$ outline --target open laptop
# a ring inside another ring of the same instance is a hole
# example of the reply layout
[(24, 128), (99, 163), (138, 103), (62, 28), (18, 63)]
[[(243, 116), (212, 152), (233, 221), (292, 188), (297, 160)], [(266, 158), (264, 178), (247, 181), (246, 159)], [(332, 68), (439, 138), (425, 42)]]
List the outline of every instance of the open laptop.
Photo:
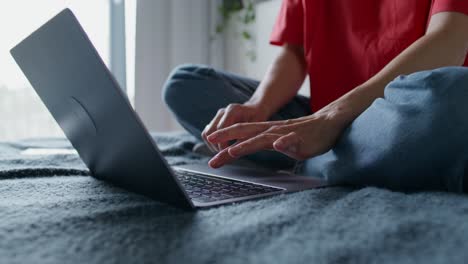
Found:
[(204, 164), (170, 167), (117, 83), (103, 62), (76, 18), (69, 9), (65, 9), (33, 33), (11, 50), (12, 55), (40, 97), (95, 178), (110, 182), (121, 187), (178, 207), (187, 208), (196, 208), (212, 206), (319, 187), (325, 184), (320, 179), (258, 169), (235, 166), (227, 166), (215, 170)]

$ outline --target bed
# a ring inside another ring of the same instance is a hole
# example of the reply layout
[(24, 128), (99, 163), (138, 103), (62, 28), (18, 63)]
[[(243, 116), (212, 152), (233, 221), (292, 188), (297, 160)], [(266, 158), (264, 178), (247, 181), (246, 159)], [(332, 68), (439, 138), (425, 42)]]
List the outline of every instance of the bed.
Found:
[[(401, 193), (375, 188), (352, 189), (336, 187), (319, 189), (193, 212), (180, 210), (136, 194), (131, 193), (90, 177), (86, 168), (76, 154), (44, 155), (26, 155), (23, 151), (33, 148), (72, 148), (66, 139), (38, 139), (0, 143), (0, 263), (7, 263), (468, 263), (468, 196), (439, 192)], [(190, 152), (196, 140), (184, 133), (172, 134), (153, 134), (170, 164), (206, 162), (206, 158)]]

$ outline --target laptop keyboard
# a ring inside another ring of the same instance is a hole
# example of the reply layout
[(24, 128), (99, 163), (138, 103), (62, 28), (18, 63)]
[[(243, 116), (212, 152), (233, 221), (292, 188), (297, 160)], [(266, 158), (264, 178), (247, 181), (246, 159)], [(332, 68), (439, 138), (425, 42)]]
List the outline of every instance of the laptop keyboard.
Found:
[(230, 199), (243, 197), (281, 191), (284, 189), (245, 182), (229, 179), (215, 177), (204, 174), (182, 170), (176, 170), (175, 172), (179, 180), (192, 200), (200, 202), (211, 202)]

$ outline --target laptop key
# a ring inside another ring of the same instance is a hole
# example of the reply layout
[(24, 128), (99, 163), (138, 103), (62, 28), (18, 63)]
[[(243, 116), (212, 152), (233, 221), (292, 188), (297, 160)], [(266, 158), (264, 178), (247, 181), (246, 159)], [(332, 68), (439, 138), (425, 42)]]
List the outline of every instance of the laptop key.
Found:
[(176, 170), (176, 174), (187, 193), (193, 200), (201, 202), (210, 202), (256, 195), (281, 191), (284, 189), (235, 180), (215, 177), (209, 175), (182, 170)]

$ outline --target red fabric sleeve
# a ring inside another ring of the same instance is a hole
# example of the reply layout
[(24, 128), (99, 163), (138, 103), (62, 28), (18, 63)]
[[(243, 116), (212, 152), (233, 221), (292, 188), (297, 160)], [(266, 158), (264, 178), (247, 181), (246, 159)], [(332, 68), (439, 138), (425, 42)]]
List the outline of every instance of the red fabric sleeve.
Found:
[(277, 45), (283, 45), (286, 43), (298, 45), (303, 45), (303, 27), (304, 15), (302, 3), (302, 0), (283, 0), (281, 6), (280, 11), (276, 20), (272, 33), (270, 37), (270, 44)]
[(457, 12), (462, 13), (468, 15), (468, 0), (432, 0), (431, 16), (437, 13), (444, 12)]

